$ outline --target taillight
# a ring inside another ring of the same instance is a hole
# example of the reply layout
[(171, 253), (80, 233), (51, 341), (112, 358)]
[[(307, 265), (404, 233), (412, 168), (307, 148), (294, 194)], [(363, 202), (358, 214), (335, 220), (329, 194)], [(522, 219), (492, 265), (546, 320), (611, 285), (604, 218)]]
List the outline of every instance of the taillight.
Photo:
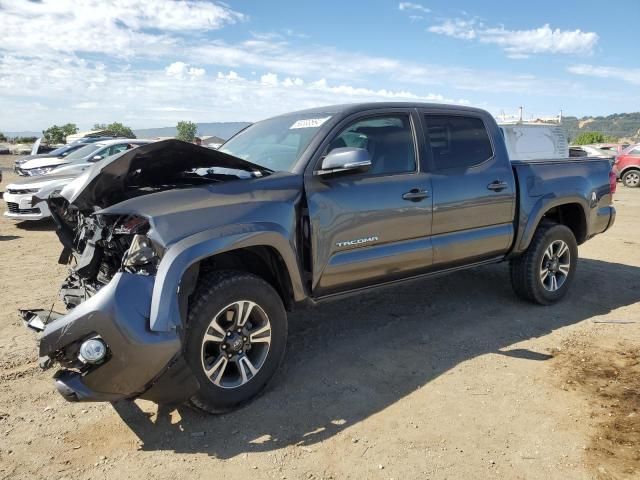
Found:
[(617, 185), (617, 178), (616, 174), (612, 171), (610, 171), (609, 174), (610, 191), (612, 195), (613, 194), (616, 193)]

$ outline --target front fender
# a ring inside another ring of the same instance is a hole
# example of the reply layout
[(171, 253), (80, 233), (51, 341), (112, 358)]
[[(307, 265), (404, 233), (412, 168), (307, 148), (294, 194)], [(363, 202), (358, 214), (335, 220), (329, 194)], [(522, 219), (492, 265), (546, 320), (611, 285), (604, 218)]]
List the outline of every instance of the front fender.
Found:
[(185, 272), (190, 266), (203, 259), (224, 252), (254, 246), (268, 246), (276, 249), (284, 261), (290, 277), (294, 295), (294, 300), (299, 301), (305, 297), (301, 274), (295, 253), (295, 240), (280, 224), (266, 223), (237, 224), (206, 231), (187, 237), (172, 245), (168, 248), (159, 265), (153, 291), (150, 316), (150, 327), (152, 331), (169, 331), (175, 329), (182, 324), (178, 299), (181, 281)]

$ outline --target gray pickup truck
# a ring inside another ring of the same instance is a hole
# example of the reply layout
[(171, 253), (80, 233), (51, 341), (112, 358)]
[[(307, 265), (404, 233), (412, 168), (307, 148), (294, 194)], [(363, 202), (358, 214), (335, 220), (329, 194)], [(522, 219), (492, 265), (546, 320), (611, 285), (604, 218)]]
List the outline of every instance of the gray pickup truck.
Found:
[(143, 398), (167, 405), (188, 401), (206, 412), (219, 413), (239, 407), (262, 391), (282, 361), (287, 340), (287, 310), (377, 287), (495, 262), (509, 261), (512, 286), (519, 297), (545, 306), (566, 295), (577, 269), (578, 246), (614, 223), (609, 161), (594, 159), (510, 161), (500, 129), (488, 112), (472, 108), (429, 104), (377, 103), (318, 108), (279, 116), (253, 124), (230, 139), (217, 151), (173, 140), (144, 145), (93, 167), (47, 200), (64, 248), (59, 261), (73, 266), (60, 294), (68, 309), (66, 315), (31, 309), (22, 313), (27, 325), (38, 331), (41, 366), (61, 365), (54, 377), (58, 391), (69, 401), (109, 401)]

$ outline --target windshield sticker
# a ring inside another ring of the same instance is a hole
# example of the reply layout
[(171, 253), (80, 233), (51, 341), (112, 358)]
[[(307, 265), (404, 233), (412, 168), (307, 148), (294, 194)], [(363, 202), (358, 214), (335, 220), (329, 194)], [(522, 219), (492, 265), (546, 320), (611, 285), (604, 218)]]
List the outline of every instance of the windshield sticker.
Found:
[(319, 127), (328, 120), (330, 116), (322, 118), (318, 118), (304, 119), (298, 120), (289, 128), (292, 129), (311, 128), (315, 128)]

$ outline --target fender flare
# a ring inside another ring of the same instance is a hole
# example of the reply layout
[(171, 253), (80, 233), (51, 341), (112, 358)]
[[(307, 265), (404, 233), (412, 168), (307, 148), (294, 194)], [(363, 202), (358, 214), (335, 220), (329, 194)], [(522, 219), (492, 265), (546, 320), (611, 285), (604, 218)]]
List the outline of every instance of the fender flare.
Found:
[(305, 297), (301, 275), (294, 248), (289, 239), (286, 231), (282, 226), (272, 223), (252, 223), (225, 226), (217, 229), (209, 230), (187, 237), (170, 246), (165, 253), (159, 265), (153, 290), (150, 315), (150, 330), (155, 331), (168, 331), (176, 329), (183, 324), (179, 306), (179, 294), (183, 277), (188, 268), (203, 259), (224, 252), (252, 246), (268, 246), (276, 249), (281, 256), (288, 271), (294, 294), (294, 300), (299, 301)]
[[(549, 194), (539, 198), (532, 206), (528, 213), (520, 211), (521, 218), (520, 225), (522, 226), (520, 235), (516, 242), (514, 247), (515, 253), (520, 253), (525, 251), (531, 242), (536, 231), (544, 215), (552, 208), (569, 204), (579, 204), (584, 215), (585, 224), (588, 230), (589, 206), (584, 197), (577, 195), (557, 197), (553, 194)], [(589, 232), (587, 230), (586, 235), (588, 239)]]

